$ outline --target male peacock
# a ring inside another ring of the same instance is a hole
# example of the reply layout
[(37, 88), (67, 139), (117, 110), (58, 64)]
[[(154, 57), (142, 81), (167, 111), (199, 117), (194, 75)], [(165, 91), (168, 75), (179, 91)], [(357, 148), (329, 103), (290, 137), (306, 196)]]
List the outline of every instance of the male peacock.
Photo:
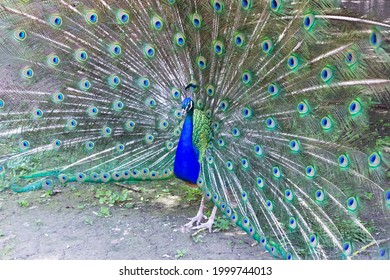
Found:
[[(388, 110), (372, 119), (372, 108), (389, 108), (390, 70), (390, 24), (357, 16), (338, 8), (338, 0), (191, 0), (78, 0), (35, 1), (31, 0), (2, 0), (0, 7), (0, 180), (16, 191), (27, 191), (69, 182), (98, 182), (166, 179), (175, 176), (199, 187), (218, 209), (259, 242), (260, 246), (278, 258), (348, 258), (367, 248), (376, 248), (373, 258), (390, 256), (386, 245), (390, 230), (389, 216), (390, 194), (388, 176)], [(203, 216), (203, 200), (198, 215), (186, 225), (199, 224)], [(202, 226), (211, 228), (212, 221)]]

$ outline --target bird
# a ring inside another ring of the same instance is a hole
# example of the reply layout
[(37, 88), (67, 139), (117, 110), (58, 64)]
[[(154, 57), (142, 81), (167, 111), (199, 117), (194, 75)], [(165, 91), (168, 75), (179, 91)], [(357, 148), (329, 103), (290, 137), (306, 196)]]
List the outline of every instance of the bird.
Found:
[[(279, 259), (351, 259), (366, 252), (374, 259), (389, 258), (390, 207), (389, 160), (390, 56), (390, 23), (341, 7), (337, 0), (93, 0), (2, 0), (0, 6), (0, 184), (17, 192), (54, 188), (75, 182), (107, 183), (121, 181), (128, 182), (179, 179), (202, 191), (203, 196), (199, 210), (185, 227), (211, 229), (217, 210), (256, 241), (260, 249)], [(215, 205), (210, 219), (203, 224), (205, 200)]]

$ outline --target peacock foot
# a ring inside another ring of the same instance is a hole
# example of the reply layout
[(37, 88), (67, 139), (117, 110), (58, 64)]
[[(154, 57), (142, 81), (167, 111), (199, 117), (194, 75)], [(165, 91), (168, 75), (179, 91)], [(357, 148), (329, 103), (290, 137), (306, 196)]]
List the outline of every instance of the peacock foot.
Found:
[(210, 216), (207, 222), (205, 223), (200, 224), (194, 227), (191, 228), (197, 230), (202, 229), (208, 229), (211, 234), (212, 230), (212, 227), (214, 223), (215, 216), (217, 209), (217, 208), (215, 205)]
[(203, 210), (199, 210), (196, 216), (192, 218), (187, 218), (191, 221), (189, 222), (184, 225), (184, 227), (191, 228), (194, 224), (195, 223), (197, 224), (195, 225), (200, 225), (203, 218), (207, 219), (207, 217), (203, 214)]
[(189, 218), (190, 222), (189, 222), (183, 226), (190, 229), (192, 227), (195, 222), (197, 224), (195, 225), (200, 225), (201, 221), (203, 218), (207, 219), (207, 218), (203, 213), (204, 207), (205, 209), (204, 202), (204, 197), (203, 195), (201, 202), (198, 212), (196, 216), (192, 218)]

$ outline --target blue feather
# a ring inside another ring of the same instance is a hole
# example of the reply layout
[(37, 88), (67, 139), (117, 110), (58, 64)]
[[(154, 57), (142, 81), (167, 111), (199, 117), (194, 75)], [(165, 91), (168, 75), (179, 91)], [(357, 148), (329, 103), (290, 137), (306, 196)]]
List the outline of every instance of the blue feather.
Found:
[(196, 184), (199, 175), (200, 169), (200, 165), (198, 160), (199, 154), (198, 150), (193, 143), (192, 139), (193, 127), (193, 112), (191, 111), (187, 113), (178, 145), (175, 158), (174, 167), (174, 174), (179, 178), (183, 180), (191, 183)]

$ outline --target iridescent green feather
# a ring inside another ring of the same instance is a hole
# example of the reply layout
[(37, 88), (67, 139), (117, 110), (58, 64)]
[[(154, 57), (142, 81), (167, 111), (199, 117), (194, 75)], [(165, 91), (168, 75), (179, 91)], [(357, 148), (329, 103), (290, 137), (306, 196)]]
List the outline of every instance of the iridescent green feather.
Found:
[(194, 144), (199, 151), (199, 162), (202, 162), (203, 160), (211, 138), (210, 121), (209, 119), (204, 112), (204, 111), (197, 109), (194, 110), (193, 119), (193, 136), (192, 136)]

